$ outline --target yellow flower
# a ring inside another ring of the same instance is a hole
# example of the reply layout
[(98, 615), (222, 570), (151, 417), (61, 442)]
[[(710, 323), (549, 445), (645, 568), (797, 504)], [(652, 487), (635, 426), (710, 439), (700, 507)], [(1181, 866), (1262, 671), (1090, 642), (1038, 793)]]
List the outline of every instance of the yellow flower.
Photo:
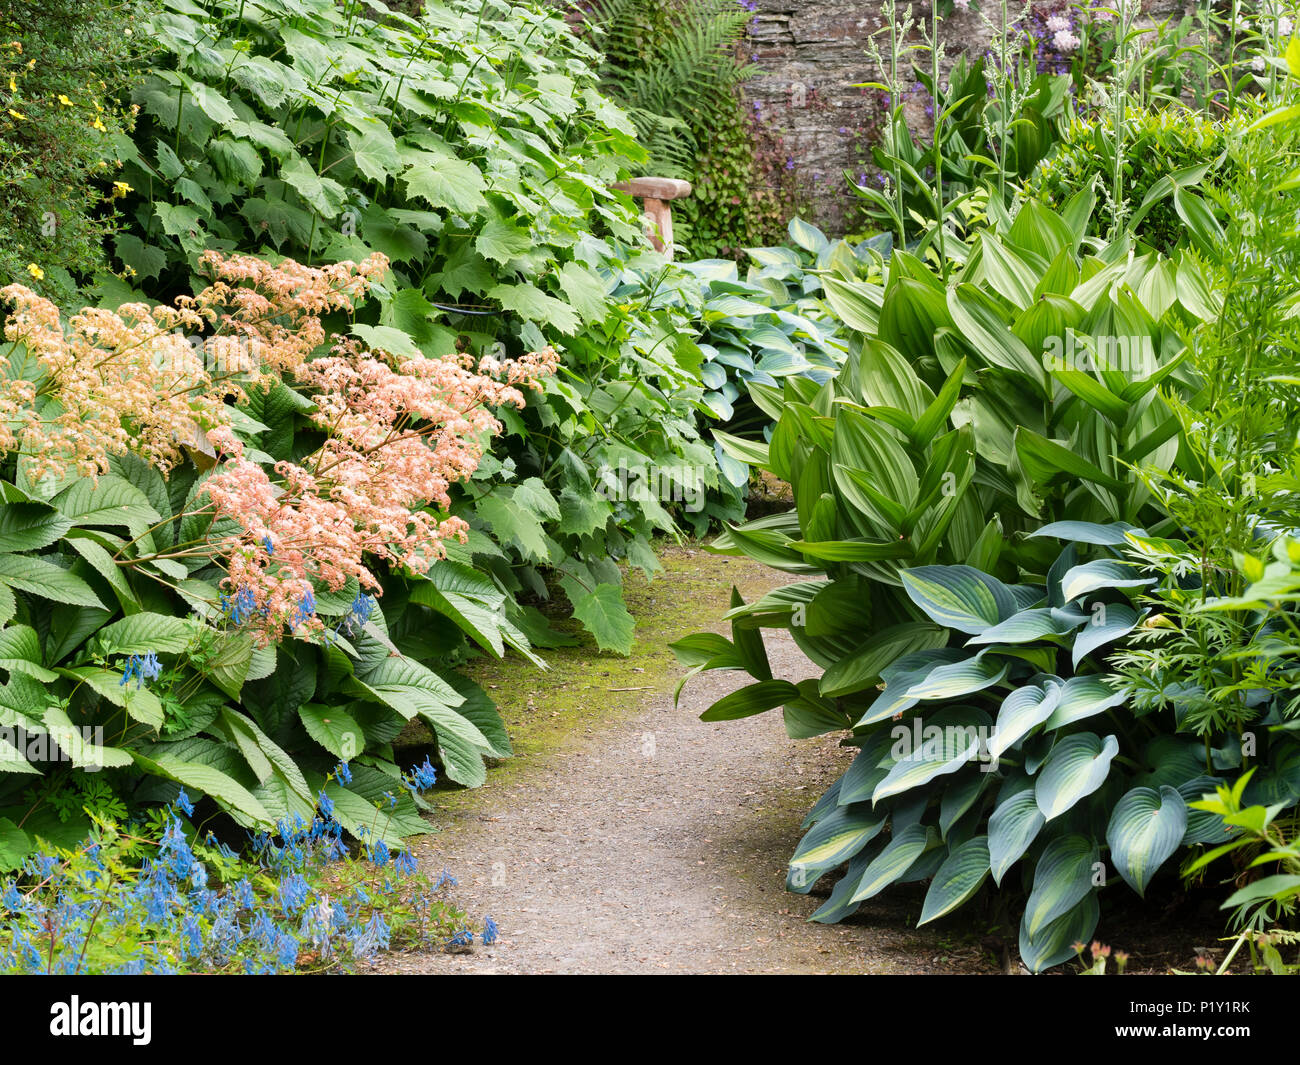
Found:
[(113, 191), (112, 199), (124, 198), (128, 192), (133, 191), (133, 187), (125, 182), (120, 181), (113, 182)]
[(61, 94), (57, 97), (60, 103), (65, 106), (74, 106), (72, 101), (64, 94)]
[(12, 74), (9, 79), (9, 88), (10, 92), (17, 92), (17, 87), (15, 79)]
[(44, 278), (45, 274), (42, 268), (34, 263), (30, 263), (27, 268), (29, 274), (35, 279), (39, 280)]
[(13, 109), (9, 109), (8, 112), (9, 115), (16, 119), (26, 121), (26, 116), (25, 116)]
[(102, 131), (107, 131), (107, 127), (103, 123), (98, 116), (97, 116), (92, 124), (92, 128)]
[(30, 59), (27, 64), (27, 69), (31, 70), (35, 68), (36, 64), (36, 59)]

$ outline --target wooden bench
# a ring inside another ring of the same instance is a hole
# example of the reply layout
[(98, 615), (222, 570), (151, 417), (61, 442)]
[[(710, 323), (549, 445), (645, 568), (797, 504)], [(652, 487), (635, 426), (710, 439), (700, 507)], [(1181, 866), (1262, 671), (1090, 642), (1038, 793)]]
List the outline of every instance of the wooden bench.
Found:
[(683, 180), (657, 177), (641, 177), (617, 184), (613, 188), (642, 200), (647, 235), (655, 249), (671, 260), (673, 256), (673, 229), (670, 201), (688, 196), (692, 193), (691, 183)]

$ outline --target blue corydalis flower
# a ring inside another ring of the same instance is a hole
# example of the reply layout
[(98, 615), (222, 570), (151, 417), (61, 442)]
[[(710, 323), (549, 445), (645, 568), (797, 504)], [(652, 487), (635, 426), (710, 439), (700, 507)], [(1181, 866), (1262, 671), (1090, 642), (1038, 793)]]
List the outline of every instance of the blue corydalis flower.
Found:
[(124, 668), (122, 676), (119, 682), (119, 686), (124, 686), (134, 677), (137, 682), (137, 689), (141, 688), (147, 680), (157, 679), (161, 672), (161, 666), (154, 651), (144, 655), (138, 654), (130, 655)]
[(481, 939), (484, 945), (491, 945), (495, 943), (499, 936), (499, 929), (497, 924), (490, 915), (485, 917), (485, 924)]

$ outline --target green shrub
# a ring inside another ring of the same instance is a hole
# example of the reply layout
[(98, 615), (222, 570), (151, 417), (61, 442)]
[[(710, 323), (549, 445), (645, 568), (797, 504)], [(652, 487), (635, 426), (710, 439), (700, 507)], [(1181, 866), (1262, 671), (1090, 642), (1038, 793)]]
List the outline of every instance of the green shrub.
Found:
[[(395, 269), (366, 322), (368, 342), (395, 352), (520, 354), (552, 343), (564, 353), (564, 371), (522, 412), (507, 414), (503, 440), (456, 507), (475, 526), (474, 556), (510, 594), (548, 595), (542, 568), (558, 569), (575, 614), (607, 649), (628, 650), (632, 623), (621, 602), (619, 560), (655, 569), (650, 536), (677, 533), (672, 511), (656, 498), (607, 500), (598, 489), (598, 471), (626, 467), (693, 470), (707, 491), (721, 491), (715, 463), (700, 435), (699, 355), (681, 318), (628, 291), (652, 291), (671, 270), (661, 256), (645, 253), (638, 214), (629, 198), (609, 190), (643, 154), (627, 116), (599, 92), (592, 53), (551, 9), (487, 0), (438, 0), (414, 19), (371, 4), (311, 0), (248, 7), (237, 0), (221, 0), (203, 9), (178, 0), (150, 23), (162, 55), (137, 93), (142, 115), (124, 173), (137, 192), (127, 205), (134, 228), (116, 241), (118, 256), (158, 293), (185, 291), (195, 258), (206, 247), (288, 256), (308, 263), (386, 254)], [(724, 491), (720, 511), (735, 514), (737, 503)]]
[(7, 0), (0, 4), (0, 172), (0, 283), (20, 282), (67, 304), (74, 298), (77, 285), (106, 266), (102, 243), (115, 227), (114, 201), (126, 190), (118, 181), (119, 136), (130, 130), (134, 115), (116, 102), (135, 77), (134, 65), (148, 41), (141, 18), (146, 6), (133, 0), (48, 0)]
[[(949, 283), (907, 252), (894, 251), (881, 284), (824, 276), (829, 305), (856, 331), (844, 369), (825, 385), (792, 376), (779, 389), (751, 382), (750, 393), (777, 422), (767, 445), (723, 440), (724, 448), (791, 483), (796, 509), (727, 530), (715, 549), (754, 557), (800, 579), (752, 604), (732, 603), (733, 640), (701, 633), (675, 646), (691, 669), (740, 668), (756, 681), (713, 704), (703, 718), (720, 721), (783, 706), (788, 731), (798, 738), (847, 728), (865, 753), (817, 806), (792, 866), (791, 888), (803, 890), (843, 861), (851, 864), (817, 919), (838, 920), (891, 881), (936, 877), (928, 919), (965, 901), (989, 868), (976, 843), (988, 812), (1038, 782), (1031, 779), (1058, 739), (1100, 772), (1118, 746), (1064, 719), (1039, 737), (1063, 692), (1091, 691), (1087, 715), (1118, 708), (1099, 660), (1086, 656), (1131, 631), (1138, 617), (1120, 588), (1150, 580), (1123, 560), (1054, 551), (1034, 532), (1046, 520), (1072, 519), (1046, 532), (1097, 545), (1123, 545), (1124, 530), (1164, 518), (1151, 490), (1126, 462), (1170, 465), (1180, 446), (1161, 388), (1191, 392), (1196, 382), (1180, 376), (1182, 334), (1209, 311), (1195, 260), (1130, 255), (1125, 241), (1090, 253), (1082, 250), (1093, 200), (1085, 193), (1058, 215), (1029, 202), (1008, 225), (981, 233)], [(1118, 796), (1119, 777), (1093, 803), (1055, 820), (1093, 789), (1035, 807), (1052, 826), (1007, 856), (998, 876), (1019, 858), (1044, 886), (1070, 872), (1063, 906), (1041, 908), (1042, 891), (1030, 895), (1022, 945), (1026, 962), (1037, 970), (1072, 956), (1070, 933), (1097, 919), (1088, 868)], [(902, 712), (928, 725), (920, 707), (937, 699), (939, 724), (1002, 730), (1006, 771), (959, 773), (970, 752), (934, 759), (890, 757), (891, 718)], [(760, 633), (764, 627), (783, 627), (824, 673), (797, 685), (772, 679)], [(1133, 295), (1179, 277), (1181, 294), (1147, 305)], [(951, 859), (964, 889), (942, 899), (940, 866)], [(1137, 744), (1132, 757), (1160, 758)], [(1102, 827), (1077, 823), (1086, 810)], [(888, 845), (876, 836), (891, 823)]]

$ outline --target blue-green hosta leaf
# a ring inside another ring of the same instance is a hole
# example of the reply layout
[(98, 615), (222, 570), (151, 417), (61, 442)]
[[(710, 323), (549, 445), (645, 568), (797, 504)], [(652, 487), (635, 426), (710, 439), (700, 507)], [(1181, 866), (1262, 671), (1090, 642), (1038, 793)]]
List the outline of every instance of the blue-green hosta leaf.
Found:
[(858, 852), (881, 831), (888, 817), (887, 811), (874, 812), (866, 807), (836, 807), (808, 831), (798, 845), (789, 863), (792, 870), (799, 868), (807, 871), (803, 878), (809, 887), (815, 879), (811, 872), (832, 868), (846, 861)]
[(952, 851), (933, 877), (924, 902), (918, 925), (924, 924), (948, 913), (960, 906), (977, 892), (990, 873), (989, 837), (981, 835), (973, 838)]
[(1017, 612), (1016, 600), (1002, 582), (969, 566), (925, 566), (904, 571), (901, 576), (904, 587), (913, 601), (935, 622), (972, 635), (979, 635)]
[(855, 724), (855, 728), (889, 719), (916, 704), (917, 700), (907, 696), (906, 692), (912, 685), (928, 676), (938, 666), (967, 660), (965, 652), (955, 648), (935, 648), (906, 654), (881, 671), (880, 677), (885, 686), (883, 691), (869, 707)]
[(1030, 683), (1011, 692), (1003, 702), (998, 714), (996, 727), (988, 745), (989, 754), (996, 758), (1017, 744), (1027, 735), (1051, 716), (1059, 701), (1064, 685), (1055, 677), (1042, 678), (1041, 683)]
[(905, 692), (906, 697), (920, 700), (953, 698), (982, 690), (1002, 681), (1010, 666), (997, 658), (980, 654), (967, 660), (933, 668), (928, 675), (912, 684)]
[(1099, 919), (1100, 911), (1096, 893), (1090, 891), (1068, 911), (1049, 923), (1034, 938), (1028, 935), (1026, 927), (1027, 917), (1022, 917), (1019, 939), (1019, 950), (1023, 963), (1034, 974), (1075, 957), (1074, 943), (1090, 941)]
[(1048, 537), (1075, 542), (1107, 546), (1118, 546), (1126, 543), (1125, 533), (1136, 528), (1124, 522), (1104, 524), (1068, 520), (1051, 523), (1031, 533), (1027, 534), (1027, 538)]
[(1050, 607), (1042, 607), (1019, 612), (968, 640), (967, 646), (998, 643), (1024, 643), (1052, 636), (1063, 636), (1071, 632), (1087, 619), (1081, 615), (1075, 615)]
[(1145, 787), (1133, 788), (1122, 797), (1113, 810), (1106, 834), (1112, 860), (1121, 876), (1140, 895), (1144, 895), (1146, 886), (1161, 864), (1177, 850), (1186, 831), (1188, 819), (1186, 805), (1180, 793), (1172, 787), (1162, 786), (1159, 791)]
[(1099, 603), (1094, 605), (1092, 614), (1088, 622), (1076, 637), (1072, 651), (1072, 664), (1077, 667), (1084, 656), (1100, 647), (1114, 642), (1133, 630), (1138, 623), (1139, 615), (1131, 605)]
[(902, 877), (927, 848), (932, 830), (918, 823), (913, 823), (892, 837), (887, 846), (870, 862), (857, 882), (849, 902), (857, 903), (874, 896)]
[(1207, 798), (1213, 798), (1221, 781), (1207, 775), (1202, 775), (1177, 785), (1177, 790), (1187, 806), (1187, 826), (1180, 845), (1186, 847), (1204, 843), (1218, 844), (1226, 842), (1240, 833), (1241, 829), (1227, 825), (1219, 814), (1196, 808), (1189, 805)]
[(991, 870), (995, 882), (1000, 885), (1003, 877), (1013, 864), (1020, 859), (1032, 843), (1045, 823), (1045, 819), (1037, 804), (1033, 789), (1029, 788), (1003, 800), (991, 814), (989, 822), (989, 846)]
[(983, 771), (990, 768), (993, 763), (981, 762), (977, 770), (960, 777), (945, 786), (940, 804), (939, 817), (939, 828), (942, 839), (947, 840), (949, 831), (958, 820), (971, 809), (982, 795), (992, 777), (990, 772)]
[(1027, 901), (1022, 926), (1032, 939), (1038, 937), (1047, 925), (1070, 910), (1092, 890), (1098, 855), (1096, 843), (1081, 835), (1071, 835), (1052, 841), (1044, 850), (1035, 868), (1033, 889)]
[(892, 753), (896, 760), (874, 791), (872, 797), (873, 803), (923, 785), (938, 776), (954, 772), (966, 764), (982, 757), (982, 738), (987, 735), (990, 722), (989, 716), (982, 711), (959, 707), (946, 709), (927, 718), (917, 717), (890, 730), (896, 742)]
[(1046, 723), (1045, 730), (1052, 731), (1072, 723), (1103, 712), (1124, 702), (1125, 695), (1108, 684), (1103, 675), (1092, 675), (1071, 677), (1066, 680), (1056, 708)]
[(1067, 603), (1096, 590), (1104, 588), (1139, 587), (1154, 583), (1154, 578), (1143, 578), (1133, 563), (1112, 559), (1101, 559), (1073, 567), (1061, 579), (1061, 594)]
[(1119, 748), (1117, 738), (1111, 734), (1103, 739), (1091, 733), (1081, 733), (1063, 738), (1051, 751), (1038, 774), (1035, 785), (1035, 796), (1040, 810), (1048, 821), (1062, 814), (1083, 798), (1099, 788), (1106, 779), (1111, 763)]

